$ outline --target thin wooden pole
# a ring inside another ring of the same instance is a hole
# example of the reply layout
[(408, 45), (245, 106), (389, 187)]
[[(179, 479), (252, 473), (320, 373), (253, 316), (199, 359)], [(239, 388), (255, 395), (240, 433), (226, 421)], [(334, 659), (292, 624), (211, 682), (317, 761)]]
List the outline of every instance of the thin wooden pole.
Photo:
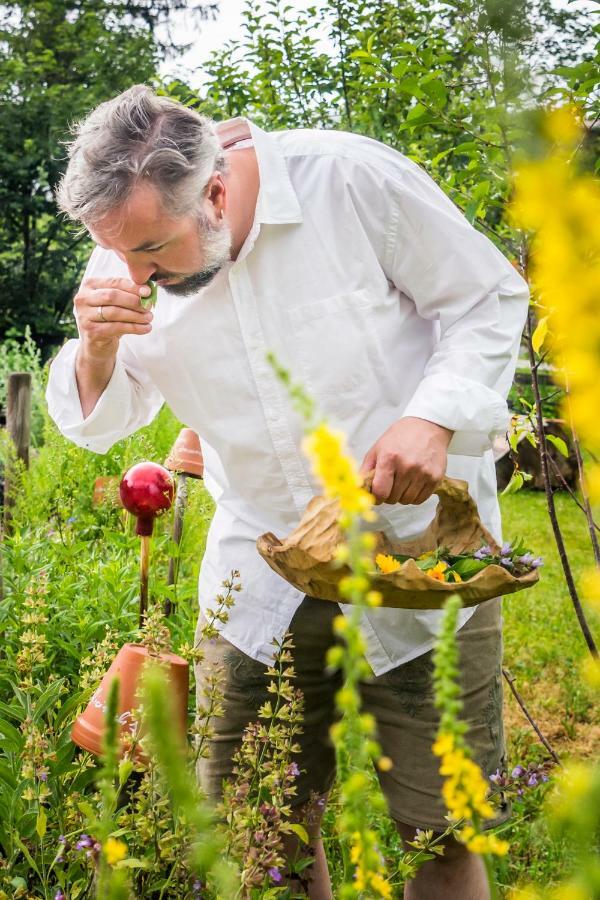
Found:
[(140, 595), (139, 618), (139, 626), (142, 627), (144, 622), (144, 617), (148, 608), (148, 582), (149, 560), (149, 536), (143, 535), (140, 539), (141, 543), (140, 552)]
[[(182, 538), (185, 509), (187, 504), (187, 475), (183, 472), (179, 472), (177, 480), (177, 488), (174, 515), (173, 531), (172, 538), (174, 543), (178, 549)], [(167, 582), (169, 586), (176, 586), (179, 569), (179, 554), (177, 550), (176, 554), (170, 557)], [(173, 604), (168, 597), (164, 604), (164, 614), (167, 618), (173, 610)]]

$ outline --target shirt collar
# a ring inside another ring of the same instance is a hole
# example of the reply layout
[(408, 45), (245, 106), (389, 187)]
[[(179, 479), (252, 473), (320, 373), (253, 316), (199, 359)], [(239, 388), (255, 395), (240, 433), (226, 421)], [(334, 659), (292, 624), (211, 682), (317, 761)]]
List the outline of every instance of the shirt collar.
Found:
[(270, 134), (257, 126), (245, 117), (237, 117), (217, 124), (216, 128), (222, 147), (226, 149), (241, 141), (251, 139), (254, 144), (259, 170), (260, 184), (256, 207), (255, 221), (264, 224), (283, 224), (300, 223), (303, 219), (300, 204), (291, 182), (284, 157)]

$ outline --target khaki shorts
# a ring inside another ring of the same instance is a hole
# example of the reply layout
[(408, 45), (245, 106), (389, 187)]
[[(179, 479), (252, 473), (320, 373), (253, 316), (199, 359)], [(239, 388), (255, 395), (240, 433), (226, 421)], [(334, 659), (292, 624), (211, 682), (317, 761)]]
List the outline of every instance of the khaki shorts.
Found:
[[(432, 650), (361, 685), (363, 706), (377, 721), (378, 737), (383, 753), (394, 762), (390, 772), (376, 772), (393, 820), (424, 829), (444, 830), (448, 825), (441, 796), (442, 780), (438, 772), (439, 760), (431, 750), (439, 720), (432, 693)], [(332, 674), (325, 671), (326, 650), (337, 641), (331, 623), (340, 610), (337, 604), (305, 596), (290, 625), (294, 643), (295, 684), (304, 694), (303, 732), (298, 738), (302, 753), (295, 757), (302, 774), (296, 779), (297, 795), (292, 801), (294, 806), (304, 804), (314, 792), (322, 794), (330, 790), (335, 778), (335, 752), (328, 732), (336, 717), (334, 695), (341, 685), (339, 672)], [(462, 718), (470, 725), (467, 737), (474, 758), (487, 776), (506, 766), (502, 714), (502, 639), (501, 596), (481, 604), (458, 633), (461, 667)], [(214, 733), (208, 758), (199, 760), (197, 774), (204, 790), (214, 801), (220, 797), (223, 780), (231, 775), (231, 756), (239, 745), (244, 727), (257, 718), (257, 709), (273, 696), (265, 690), (269, 681), (264, 664), (253, 659), (220, 637), (204, 644), (205, 658), (196, 668), (198, 704), (202, 702), (203, 677), (215, 663), (223, 664), (224, 715), (213, 720)], [(486, 827), (496, 826), (511, 816), (510, 802), (506, 802)], [(198, 638), (204, 620), (200, 617), (196, 634)]]

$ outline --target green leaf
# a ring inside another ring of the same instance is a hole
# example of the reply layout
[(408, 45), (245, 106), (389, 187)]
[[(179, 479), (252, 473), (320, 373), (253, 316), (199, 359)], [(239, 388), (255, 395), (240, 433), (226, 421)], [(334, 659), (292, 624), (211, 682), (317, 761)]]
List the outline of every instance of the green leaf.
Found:
[(36, 821), (36, 831), (41, 840), (43, 839), (46, 833), (47, 821), (47, 816), (44, 807), (40, 805)]
[(132, 761), (128, 759), (124, 759), (120, 761), (118, 768), (119, 784), (122, 786), (127, 780), (132, 771), (133, 771), (134, 765)]
[(81, 811), (88, 820), (93, 820), (96, 818), (96, 814), (93, 808), (89, 802), (85, 801), (79, 801), (77, 804), (78, 809)]
[(144, 869), (148, 869), (152, 868), (152, 863), (150, 860), (142, 858), (134, 858), (128, 857), (116, 863), (116, 868)]
[(539, 320), (532, 337), (532, 345), (535, 352), (539, 353), (545, 341), (548, 331), (548, 317), (546, 316)]
[(426, 83), (422, 83), (422, 89), (433, 102), (435, 106), (440, 107), (440, 108), (446, 105), (448, 98), (447, 91), (442, 81), (437, 78)]
[(522, 488), (524, 481), (523, 477), (522, 472), (514, 471), (509, 482), (501, 493), (502, 495), (506, 495), (510, 494), (515, 493)]
[(552, 444), (566, 459), (569, 455), (568, 447), (564, 439), (558, 436), (550, 434), (546, 434), (546, 440)]
[(452, 565), (451, 570), (456, 572), (465, 580), (467, 580), (487, 566), (486, 561), (469, 558), (465, 558), (460, 560)]
[(310, 841), (308, 833), (302, 825), (295, 823), (289, 825), (289, 829), (297, 835), (303, 842), (303, 843), (309, 845)]

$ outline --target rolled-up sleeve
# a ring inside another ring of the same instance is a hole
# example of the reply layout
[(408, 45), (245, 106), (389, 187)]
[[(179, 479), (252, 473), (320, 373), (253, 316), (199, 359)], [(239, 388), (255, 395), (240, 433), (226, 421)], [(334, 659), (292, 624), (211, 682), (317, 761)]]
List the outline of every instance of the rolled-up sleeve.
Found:
[(428, 420), (452, 430), (454, 434), (448, 448), (450, 454), (478, 456), (491, 447), (495, 436), (505, 431), (509, 421), (507, 397), (514, 373), (529, 302), (529, 286), (493, 243), (475, 229), (426, 173), (415, 166), (409, 166), (391, 186), (393, 210), (386, 254), (389, 276), (401, 291), (412, 299), (420, 316), (438, 322), (439, 336), (420, 383), (402, 414)]
[[(49, 413), (62, 434), (77, 445), (98, 453), (105, 453), (115, 443), (151, 422), (163, 404), (163, 397), (146, 375), (128, 344), (126, 336), (121, 339), (114, 369), (110, 380), (91, 413), (84, 420), (76, 381), (75, 364), (80, 340), (68, 340), (51, 363), (46, 397)], [(96, 248), (93, 252), (83, 278), (101, 274), (107, 277), (128, 275), (122, 264), (112, 253)]]

